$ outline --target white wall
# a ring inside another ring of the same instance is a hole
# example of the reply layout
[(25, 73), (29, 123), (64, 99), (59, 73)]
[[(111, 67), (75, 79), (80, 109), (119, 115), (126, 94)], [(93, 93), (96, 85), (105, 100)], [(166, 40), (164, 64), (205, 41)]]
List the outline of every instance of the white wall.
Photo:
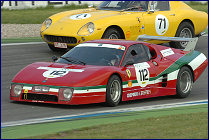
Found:
[[(51, 4), (55, 6), (62, 6), (67, 4), (71, 4), (72, 3), (77, 4), (77, 5), (86, 3), (90, 5), (92, 4), (97, 5), (103, 1), (1, 1), (1, 8), (10, 9), (25, 9), (29, 8), (44, 7), (48, 5), (49, 4)], [(197, 2), (205, 3), (208, 1), (198, 1)], [(188, 0), (187, 2), (189, 2)]]
[(97, 5), (103, 1), (1, 1), (1, 8), (10, 9), (25, 9), (29, 8), (44, 7), (50, 4), (56, 6), (63, 6), (67, 4), (71, 4), (73, 3), (77, 5), (84, 4), (85, 4), (85, 3), (90, 5), (92, 4)]

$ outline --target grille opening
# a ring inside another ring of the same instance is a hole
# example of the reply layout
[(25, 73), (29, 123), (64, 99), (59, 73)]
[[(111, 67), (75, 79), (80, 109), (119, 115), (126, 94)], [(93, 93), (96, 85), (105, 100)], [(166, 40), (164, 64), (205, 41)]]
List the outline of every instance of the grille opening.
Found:
[(22, 98), (24, 100), (32, 100), (41, 101), (45, 101), (58, 102), (58, 97), (55, 95), (40, 94), (28, 93), (23, 93)]
[(44, 38), (49, 42), (57, 42), (71, 44), (76, 44), (77, 43), (77, 39), (74, 37), (59, 36), (48, 35), (44, 35)]

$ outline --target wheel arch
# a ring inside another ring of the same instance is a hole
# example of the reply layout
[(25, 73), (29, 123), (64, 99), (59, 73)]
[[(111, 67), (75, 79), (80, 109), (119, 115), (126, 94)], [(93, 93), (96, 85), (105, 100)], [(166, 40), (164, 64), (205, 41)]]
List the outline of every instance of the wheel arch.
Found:
[(122, 36), (122, 39), (125, 39), (125, 35), (121, 27), (117, 25), (112, 25), (108, 27), (107, 27), (104, 32), (102, 36), (103, 39), (103, 36), (108, 29), (113, 28), (119, 31), (119, 32)]
[(182, 22), (187, 22), (191, 24), (193, 27), (195, 33), (195, 28), (193, 22), (189, 19), (185, 19), (181, 21), (178, 27), (179, 29), (180, 24), (184, 23)]
[(118, 76), (121, 82), (121, 87), (122, 85), (122, 78), (120, 74), (116, 72), (112, 73), (109, 77), (109, 79), (113, 76), (115, 75)]

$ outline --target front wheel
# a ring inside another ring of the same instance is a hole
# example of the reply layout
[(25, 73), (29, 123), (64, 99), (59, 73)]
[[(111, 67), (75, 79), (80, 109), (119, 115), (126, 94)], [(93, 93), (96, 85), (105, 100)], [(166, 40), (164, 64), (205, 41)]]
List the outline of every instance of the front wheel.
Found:
[(121, 99), (122, 94), (122, 90), (121, 81), (119, 77), (115, 75), (113, 75), (113, 77), (112, 75), (108, 81), (106, 91), (106, 104), (109, 106), (117, 106)]
[(179, 72), (178, 75), (177, 79), (176, 92), (177, 97), (182, 98), (184, 98), (188, 96), (191, 92), (193, 82), (193, 78), (191, 70), (187, 67), (182, 67)]

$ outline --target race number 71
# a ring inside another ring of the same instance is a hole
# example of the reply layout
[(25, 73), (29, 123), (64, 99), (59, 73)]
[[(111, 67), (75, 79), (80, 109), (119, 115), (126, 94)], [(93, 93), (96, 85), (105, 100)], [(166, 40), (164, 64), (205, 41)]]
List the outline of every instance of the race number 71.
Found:
[(162, 22), (163, 22), (164, 28), (165, 30), (166, 26), (166, 19), (164, 18), (158, 18), (159, 22), (160, 20), (159, 28), (160, 30), (162, 26)]

